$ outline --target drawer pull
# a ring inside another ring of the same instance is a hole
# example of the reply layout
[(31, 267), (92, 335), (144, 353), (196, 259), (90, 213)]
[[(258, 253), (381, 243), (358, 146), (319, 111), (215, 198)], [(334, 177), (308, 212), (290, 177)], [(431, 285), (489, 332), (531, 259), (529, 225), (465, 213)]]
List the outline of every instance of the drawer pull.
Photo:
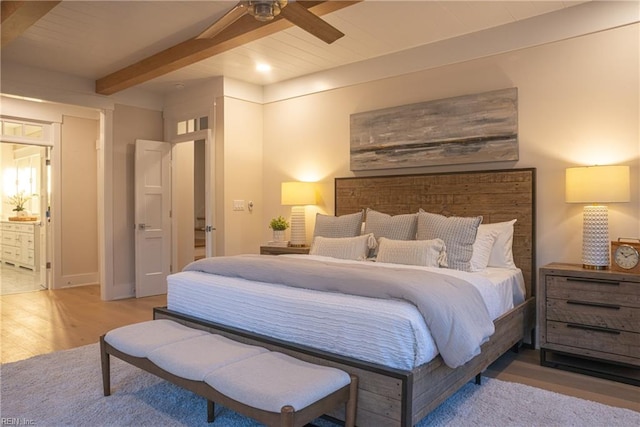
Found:
[(620, 305), (601, 303), (593, 302), (589, 302), (573, 300), (567, 300), (566, 304), (579, 305), (593, 307), (605, 308), (618, 310), (622, 308)]
[(570, 328), (588, 330), (592, 331), (603, 332), (612, 334), (616, 335), (620, 335), (620, 331), (610, 329), (601, 327), (593, 326), (588, 326), (577, 324), (568, 323), (566, 327)]
[(568, 282), (587, 282), (600, 284), (609, 285), (620, 286), (620, 281), (602, 279), (586, 278), (567, 277), (566, 280)]

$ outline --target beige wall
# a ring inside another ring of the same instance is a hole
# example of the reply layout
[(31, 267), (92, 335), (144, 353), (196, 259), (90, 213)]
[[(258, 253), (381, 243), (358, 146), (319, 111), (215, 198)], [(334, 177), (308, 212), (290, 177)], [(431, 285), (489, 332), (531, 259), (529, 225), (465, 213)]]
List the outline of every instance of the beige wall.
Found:
[[(261, 221), (263, 209), (262, 183), (264, 178), (262, 165), (263, 159), (262, 139), (263, 135), (263, 106), (257, 103), (224, 97), (224, 109), (223, 144), (217, 154), (222, 155), (222, 159), (217, 158), (216, 163), (222, 167), (223, 183), (221, 192), (216, 195), (218, 205), (222, 204), (223, 214), (217, 218), (217, 238), (223, 247), (223, 252), (218, 251), (217, 255), (232, 255), (244, 253), (258, 253), (262, 238), (262, 232), (267, 226)], [(233, 200), (244, 200), (245, 208), (241, 211), (233, 211)], [(249, 202), (253, 202), (254, 206), (253, 210), (249, 210)], [(218, 139), (216, 145), (220, 144)]]
[(99, 124), (97, 120), (68, 116), (64, 116), (61, 129), (60, 160), (60, 201), (59, 218), (61, 237), (59, 244), (60, 252), (54, 255), (60, 259), (61, 270), (57, 275), (62, 281), (55, 285), (62, 287), (98, 283), (98, 252), (97, 205), (97, 161), (96, 146)]
[(134, 151), (136, 139), (163, 141), (163, 125), (162, 112), (117, 104), (113, 114), (113, 185), (112, 189), (113, 203), (112, 209), (113, 221), (113, 289), (111, 294), (116, 298), (122, 298), (134, 295), (135, 279), (135, 245), (133, 228), (134, 224)]
[[(610, 237), (640, 236), (639, 171), (640, 167), (639, 102), (639, 25), (630, 26), (477, 60), (264, 105), (263, 187), (264, 211), (261, 217), (263, 242), (269, 240), (268, 219), (279, 214), (289, 215), (288, 209), (280, 205), (280, 182), (288, 180), (320, 180), (323, 184), (323, 203), (317, 210), (334, 213), (333, 177), (353, 176), (349, 169), (349, 114), (383, 108), (516, 86), (519, 98), (519, 161), (379, 171), (370, 174), (387, 174), (529, 167), (537, 167), (537, 252), (538, 266), (553, 261), (581, 262), (581, 205), (570, 205), (564, 202), (564, 168), (576, 165), (605, 164), (625, 164), (631, 166), (632, 186), (632, 202), (610, 206)], [(308, 240), (313, 228), (313, 221), (307, 221)], [(306, 217), (313, 219), (313, 210), (309, 209)]]

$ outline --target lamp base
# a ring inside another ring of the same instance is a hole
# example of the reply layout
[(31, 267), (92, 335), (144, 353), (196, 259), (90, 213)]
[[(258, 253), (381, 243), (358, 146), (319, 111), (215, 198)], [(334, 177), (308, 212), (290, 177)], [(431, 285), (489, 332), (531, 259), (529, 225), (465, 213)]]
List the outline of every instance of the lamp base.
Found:
[(583, 267), (589, 269), (608, 269), (610, 262), (609, 255), (610, 249), (610, 245), (608, 229), (608, 211), (607, 206), (585, 206), (583, 212), (583, 236), (582, 259)]
[(594, 270), (608, 270), (609, 268), (609, 266), (590, 265), (584, 264), (581, 266), (585, 269)]
[(291, 209), (291, 227), (290, 246), (295, 247), (300, 247), (306, 245), (306, 239), (305, 208), (304, 206), (293, 206)]

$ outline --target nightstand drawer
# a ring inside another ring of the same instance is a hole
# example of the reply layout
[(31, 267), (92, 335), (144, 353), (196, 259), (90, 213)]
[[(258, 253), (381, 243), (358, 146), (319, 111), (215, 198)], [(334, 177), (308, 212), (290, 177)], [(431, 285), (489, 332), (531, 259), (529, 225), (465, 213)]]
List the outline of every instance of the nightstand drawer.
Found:
[(285, 247), (276, 246), (272, 246), (266, 245), (268, 246), (260, 246), (260, 255), (272, 255), (295, 254), (304, 254), (304, 255), (308, 254), (310, 250), (310, 246), (300, 247), (293, 247), (289, 246)]
[(576, 324), (550, 321), (546, 321), (547, 333), (547, 342), (564, 346), (596, 351), (629, 357), (638, 361), (634, 364), (640, 365), (640, 334), (603, 328), (591, 327)]
[(596, 303), (617, 304), (623, 306), (640, 308), (640, 295), (637, 282), (631, 282), (601, 279), (592, 279), (561, 276), (547, 276), (546, 281), (546, 294), (547, 298), (554, 298), (568, 300), (576, 300)]
[(618, 304), (602, 303), (594, 303), (586, 301), (582, 299), (568, 300), (553, 299), (549, 298), (546, 302), (546, 314), (547, 320), (586, 325), (613, 329), (630, 332), (640, 333), (640, 309), (631, 307), (622, 306)]

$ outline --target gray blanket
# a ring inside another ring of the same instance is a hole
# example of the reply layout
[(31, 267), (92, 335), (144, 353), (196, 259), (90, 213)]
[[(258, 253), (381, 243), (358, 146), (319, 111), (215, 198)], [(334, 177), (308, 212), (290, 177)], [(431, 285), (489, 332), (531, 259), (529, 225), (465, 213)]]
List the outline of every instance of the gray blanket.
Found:
[(373, 268), (365, 264), (343, 264), (307, 259), (258, 255), (241, 255), (200, 259), (186, 266), (183, 271), (198, 271), (218, 275), (316, 290), (349, 294), (366, 297), (401, 299), (414, 304), (422, 314), (444, 361), (450, 367), (455, 368), (462, 365), (480, 353), (480, 347), (494, 333), (494, 325), (480, 294), (474, 286), (462, 279), (427, 271), (389, 267)]

